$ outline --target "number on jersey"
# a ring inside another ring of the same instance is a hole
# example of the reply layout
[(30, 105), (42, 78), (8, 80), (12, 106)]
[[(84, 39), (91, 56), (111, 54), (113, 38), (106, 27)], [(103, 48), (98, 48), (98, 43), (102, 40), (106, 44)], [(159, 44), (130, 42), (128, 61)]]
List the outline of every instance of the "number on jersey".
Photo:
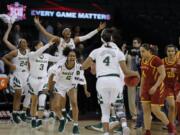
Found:
[(39, 70), (43, 70), (44, 68), (44, 64), (40, 64), (40, 66)]
[(21, 67), (28, 65), (28, 62), (26, 61), (21, 61), (20, 64)]
[(103, 60), (103, 64), (104, 62), (106, 66), (109, 66), (110, 62), (110, 57), (108, 56), (104, 58), (106, 59)]

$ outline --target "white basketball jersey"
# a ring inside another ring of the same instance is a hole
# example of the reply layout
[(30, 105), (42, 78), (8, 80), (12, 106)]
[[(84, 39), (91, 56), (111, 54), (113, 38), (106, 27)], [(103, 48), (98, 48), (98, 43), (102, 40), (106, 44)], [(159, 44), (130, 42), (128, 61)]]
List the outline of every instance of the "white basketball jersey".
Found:
[(65, 86), (63, 85), (68, 86), (72, 86), (72, 80), (75, 69), (75, 67), (71, 69), (69, 69), (64, 65), (66, 64), (64, 64), (60, 66), (56, 69), (55, 80), (57, 85), (61, 85)]
[[(90, 57), (94, 60), (96, 61), (96, 73), (97, 77), (102, 75), (113, 74), (119, 74), (120, 76), (120, 69), (119, 69), (120, 67), (119, 62), (121, 61), (125, 61), (125, 57), (123, 53), (118, 49), (120, 48), (109, 47), (105, 47), (103, 44), (103, 46), (97, 49), (96, 49), (90, 53), (89, 57)], [(108, 44), (111, 45), (111, 43)]]
[(59, 56), (65, 57), (63, 55), (63, 52), (64, 48), (68, 47), (72, 49), (76, 48), (75, 47), (75, 44), (73, 39), (71, 37), (70, 40), (68, 43), (62, 38), (60, 38), (60, 44), (58, 46), (58, 52), (54, 55)]
[(18, 48), (18, 52), (17, 56), (12, 59), (13, 64), (16, 65), (16, 70), (13, 72), (28, 72), (28, 56), (29, 50), (26, 50), (26, 54), (24, 55), (20, 53), (19, 49)]
[(42, 77), (47, 77), (47, 72), (49, 57), (49, 55), (44, 53), (44, 54), (41, 55), (36, 58), (29, 58), (30, 68), (30, 75), (34, 77), (40, 77), (44, 78)]

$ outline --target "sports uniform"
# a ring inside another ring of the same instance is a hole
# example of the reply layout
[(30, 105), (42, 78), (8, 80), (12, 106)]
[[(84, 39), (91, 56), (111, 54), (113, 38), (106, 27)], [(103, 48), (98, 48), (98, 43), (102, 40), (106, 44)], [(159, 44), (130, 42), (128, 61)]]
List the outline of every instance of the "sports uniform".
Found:
[(165, 93), (165, 88), (164, 83), (160, 83), (162, 84), (157, 88), (156, 92), (152, 95), (149, 94), (149, 91), (156, 82), (158, 78), (159, 74), (157, 70), (158, 67), (162, 65), (163, 65), (163, 64), (162, 60), (158, 57), (156, 56), (152, 56), (152, 58), (148, 61), (142, 60), (141, 63), (141, 67), (142, 77), (144, 78), (144, 82), (142, 88), (141, 97), (141, 101), (144, 102), (151, 102), (151, 104), (155, 104), (164, 105)]

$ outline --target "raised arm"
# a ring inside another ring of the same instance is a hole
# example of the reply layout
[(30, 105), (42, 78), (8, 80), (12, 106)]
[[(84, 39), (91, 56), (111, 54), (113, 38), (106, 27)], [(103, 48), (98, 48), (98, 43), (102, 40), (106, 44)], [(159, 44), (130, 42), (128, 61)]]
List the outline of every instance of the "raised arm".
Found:
[(96, 29), (83, 36), (75, 37), (74, 40), (75, 44), (77, 44), (81, 42), (85, 41), (91, 38), (95, 35), (100, 31), (104, 29), (106, 27), (106, 23), (104, 22), (103, 24), (102, 22), (98, 25), (100, 26)]
[(8, 39), (9, 35), (10, 32), (12, 28), (12, 24), (10, 23), (8, 23), (8, 28), (5, 33), (3, 39), (3, 40), (6, 45), (10, 50), (14, 50), (17, 49), (15, 45), (14, 46), (11, 42), (10, 43)]
[[(53, 38), (57, 38), (57, 36), (53, 35), (52, 34), (47, 32), (46, 30), (41, 24), (39, 20), (39, 17), (35, 16), (37, 17), (34, 17), (34, 22), (39, 31), (43, 34), (49, 39), (47, 40), (51, 40)], [(60, 38), (58, 38), (59, 40), (60, 43)]]
[(52, 45), (54, 44), (54, 42), (50, 42), (44, 46), (40, 48), (34, 52), (29, 53), (28, 56), (31, 58), (35, 58), (39, 56), (47, 49)]
[(82, 69), (85, 70), (89, 68), (93, 63), (93, 59), (90, 57), (88, 57), (83, 63), (82, 65)]

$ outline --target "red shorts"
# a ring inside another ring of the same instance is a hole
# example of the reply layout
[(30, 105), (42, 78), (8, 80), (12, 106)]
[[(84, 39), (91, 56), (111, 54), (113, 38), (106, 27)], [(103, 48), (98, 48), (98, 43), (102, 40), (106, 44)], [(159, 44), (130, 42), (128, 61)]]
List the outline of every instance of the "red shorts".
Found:
[(153, 95), (151, 95), (149, 94), (149, 90), (145, 90), (147, 89), (142, 90), (141, 97), (141, 102), (151, 102), (149, 103), (154, 104), (163, 106), (164, 105), (165, 97), (166, 97), (165, 93), (165, 89), (163, 88), (160, 89), (159, 87)]
[(175, 96), (177, 96), (180, 91), (180, 83), (178, 82), (176, 82), (175, 85)]

